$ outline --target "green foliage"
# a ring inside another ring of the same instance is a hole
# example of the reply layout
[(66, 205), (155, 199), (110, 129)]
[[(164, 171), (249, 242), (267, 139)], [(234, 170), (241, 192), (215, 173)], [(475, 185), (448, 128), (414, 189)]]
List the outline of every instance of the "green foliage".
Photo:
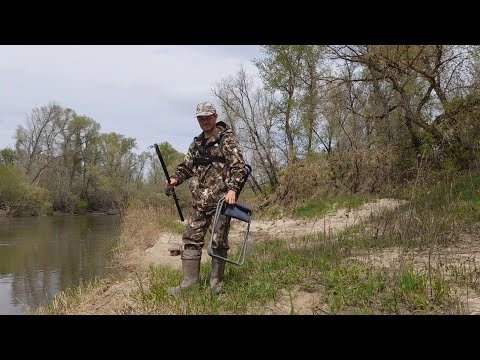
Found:
[(25, 207), (33, 210), (29, 213), (36, 215), (40, 215), (48, 213), (51, 211), (52, 204), (50, 194), (48, 190), (37, 186), (25, 185), (25, 196), (23, 201)]
[(15, 151), (9, 148), (5, 148), (0, 151), (0, 165), (13, 165), (16, 161), (16, 156)]
[(104, 160), (108, 162), (113, 161), (118, 162), (125, 155), (134, 148), (136, 147), (136, 142), (134, 138), (124, 137), (126, 136), (113, 132), (101, 134), (100, 139), (101, 143), (100, 144), (103, 150)]
[(23, 194), (24, 188), (24, 181), (25, 183), (23, 172), (21, 168), (16, 166), (10, 165), (0, 165), (0, 201), (3, 203), (11, 203), (21, 198)]
[(36, 215), (44, 214), (50, 211), (52, 206), (49, 191), (37, 186), (26, 183), (23, 171), (19, 166), (11, 165), (0, 165), (0, 207), (6, 210), (8, 214), (13, 215), (31, 214)]
[(69, 197), (70, 208), (73, 213), (78, 214), (84, 214), (87, 212), (88, 206), (88, 202), (85, 200), (80, 198), (78, 195), (70, 194)]
[(164, 143), (159, 144), (159, 148), (164, 161), (167, 167), (167, 169), (169, 173), (169, 175), (173, 175), (175, 169), (177, 165), (181, 163), (184, 159), (185, 155), (179, 152), (174, 148), (167, 142), (162, 142)]
[(23, 206), (23, 198), (25, 194), (25, 190), (24, 175), (22, 170), (20, 167), (12, 165), (0, 165), (0, 209), (6, 210), (8, 215), (14, 213), (18, 208)]

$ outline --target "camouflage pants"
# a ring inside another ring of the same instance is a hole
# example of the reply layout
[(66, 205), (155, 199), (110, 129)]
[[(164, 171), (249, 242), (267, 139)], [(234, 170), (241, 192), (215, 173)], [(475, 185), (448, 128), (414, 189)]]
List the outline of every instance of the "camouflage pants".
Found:
[[(199, 250), (199, 254), (205, 243), (205, 237), (206, 233), (213, 221), (216, 209), (206, 210), (206, 211), (193, 208), (190, 211), (190, 221), (186, 228), (185, 232), (183, 236), (184, 248), (186, 250)], [(220, 215), (217, 221), (216, 228), (214, 233), (215, 237), (212, 241), (212, 249), (229, 249), (228, 242), (228, 235), (230, 227), (230, 222), (231, 218), (223, 215)]]

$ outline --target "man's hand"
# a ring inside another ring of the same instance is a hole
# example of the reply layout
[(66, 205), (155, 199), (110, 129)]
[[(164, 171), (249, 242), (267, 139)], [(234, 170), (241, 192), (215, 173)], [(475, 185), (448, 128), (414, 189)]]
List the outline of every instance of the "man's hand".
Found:
[(236, 192), (232, 190), (229, 190), (226, 195), (225, 198), (225, 202), (232, 205), (236, 203)]
[(165, 183), (165, 193), (168, 197), (169, 196), (172, 194), (172, 190), (177, 183), (177, 180), (174, 178), (170, 178), (170, 182), (169, 184), (167, 180)]

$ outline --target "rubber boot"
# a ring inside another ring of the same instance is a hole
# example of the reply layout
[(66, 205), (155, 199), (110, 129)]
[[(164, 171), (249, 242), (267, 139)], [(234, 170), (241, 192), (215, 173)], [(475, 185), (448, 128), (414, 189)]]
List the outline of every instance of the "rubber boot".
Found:
[(182, 254), (182, 261), (183, 279), (182, 283), (178, 286), (167, 289), (167, 291), (170, 295), (175, 296), (179, 295), (181, 292), (192, 289), (197, 288), (199, 284), (199, 278), (201, 255), (201, 251), (195, 250), (184, 250)]
[[(223, 260), (213, 257), (212, 258), (212, 269), (210, 281), (210, 286), (212, 294), (217, 294), (221, 293), (223, 287), (223, 283), (225, 266), (226, 262)], [(222, 257), (227, 258), (227, 249), (213, 249), (213, 253)]]

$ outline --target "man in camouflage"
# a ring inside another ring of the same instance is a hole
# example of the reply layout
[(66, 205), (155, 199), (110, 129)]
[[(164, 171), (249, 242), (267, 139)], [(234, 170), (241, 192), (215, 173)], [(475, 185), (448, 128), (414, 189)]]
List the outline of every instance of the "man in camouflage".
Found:
[[(231, 128), (222, 121), (217, 122), (218, 115), (213, 104), (206, 102), (197, 105), (196, 117), (203, 132), (193, 140), (183, 162), (177, 166), (175, 173), (171, 178), (170, 184), (166, 183), (165, 188), (170, 189), (191, 178), (189, 186), (192, 196), (190, 219), (183, 236), (184, 249), (181, 256), (182, 260), (183, 280), (180, 286), (171, 288), (167, 291), (172, 295), (178, 295), (181, 291), (198, 286), (201, 255), (205, 236), (215, 214), (218, 201), (224, 196), (226, 204), (235, 204), (244, 182), (246, 174), (244, 159), (237, 140)], [(228, 249), (228, 234), (230, 226), (230, 218), (222, 215), (218, 219), (212, 246), (213, 252), (217, 255), (226, 258)], [(210, 281), (210, 285), (212, 293), (220, 293), (223, 283), (225, 262), (216, 258), (212, 258), (212, 271)]]

